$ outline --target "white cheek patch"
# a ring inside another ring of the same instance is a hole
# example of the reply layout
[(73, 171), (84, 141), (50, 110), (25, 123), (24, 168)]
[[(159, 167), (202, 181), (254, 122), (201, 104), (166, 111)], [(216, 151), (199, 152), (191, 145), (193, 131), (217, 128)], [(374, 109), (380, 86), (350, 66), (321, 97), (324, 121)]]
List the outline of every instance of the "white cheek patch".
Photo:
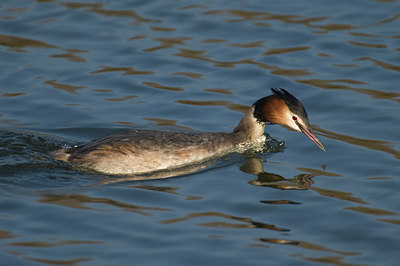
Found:
[(286, 112), (285, 115), (286, 126), (296, 131), (301, 131), (296, 123), (295, 119), (294, 121), (293, 118), (294, 116), (297, 117), (297, 122), (301, 124), (303, 124), (302, 122), (297, 116), (290, 112)]

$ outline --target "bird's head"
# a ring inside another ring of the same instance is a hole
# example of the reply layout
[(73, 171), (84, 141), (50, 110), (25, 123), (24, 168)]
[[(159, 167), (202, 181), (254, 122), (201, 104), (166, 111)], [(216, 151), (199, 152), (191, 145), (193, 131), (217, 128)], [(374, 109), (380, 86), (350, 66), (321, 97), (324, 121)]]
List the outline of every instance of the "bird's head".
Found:
[(307, 113), (301, 102), (295, 97), (284, 89), (272, 89), (273, 95), (268, 96), (260, 99), (254, 103), (254, 116), (258, 121), (273, 124), (279, 124), (293, 130), (304, 133), (309, 138), (321, 149), (325, 151), (324, 147), (318, 138), (314, 134), (310, 128), (310, 126)]

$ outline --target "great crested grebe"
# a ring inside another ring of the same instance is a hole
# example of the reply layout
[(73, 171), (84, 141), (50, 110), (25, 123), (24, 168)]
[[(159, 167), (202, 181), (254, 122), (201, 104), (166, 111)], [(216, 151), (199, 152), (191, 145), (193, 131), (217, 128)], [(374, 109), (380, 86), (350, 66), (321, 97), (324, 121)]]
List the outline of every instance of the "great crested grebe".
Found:
[(229, 153), (258, 141), (265, 141), (264, 131), (266, 123), (282, 125), (296, 131), (302, 132), (308, 137), (320, 148), (325, 151), (324, 147), (316, 136), (311, 131), (307, 114), (301, 102), (284, 89), (272, 89), (273, 95), (267, 96), (258, 100), (252, 105), (232, 132), (204, 133), (173, 132), (150, 130), (134, 130), (113, 134), (103, 138), (96, 139), (84, 145), (59, 150), (52, 153), (53, 159), (64, 161), (75, 167), (80, 167), (108, 174), (140, 174), (169, 169), (177, 168), (204, 161), (211, 158)]

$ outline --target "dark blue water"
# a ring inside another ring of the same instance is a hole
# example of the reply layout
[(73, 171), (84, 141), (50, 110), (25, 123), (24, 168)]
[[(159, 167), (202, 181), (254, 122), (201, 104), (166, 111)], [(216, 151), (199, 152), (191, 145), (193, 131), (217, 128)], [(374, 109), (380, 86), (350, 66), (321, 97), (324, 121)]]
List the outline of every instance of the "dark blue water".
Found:
[[(400, 1), (269, 1), (102, 1), (74, 2), (52, 1), (3, 1), (0, 6), (0, 259), (4, 265), (269, 265), (399, 265), (398, 251), (400, 244), (400, 166), (399, 90), (400, 72)], [(175, 130), (230, 131), (237, 124), (246, 108), (258, 99), (270, 94), (269, 88), (285, 88), (302, 101), (306, 108), (313, 128), (328, 151), (324, 153), (303, 135), (277, 126), (268, 126), (267, 131), (274, 140), (272, 148), (262, 154), (229, 156), (198, 172), (168, 179), (136, 181), (73, 170), (67, 165), (52, 160), (48, 153), (66, 145), (74, 145), (121, 130), (142, 128)]]

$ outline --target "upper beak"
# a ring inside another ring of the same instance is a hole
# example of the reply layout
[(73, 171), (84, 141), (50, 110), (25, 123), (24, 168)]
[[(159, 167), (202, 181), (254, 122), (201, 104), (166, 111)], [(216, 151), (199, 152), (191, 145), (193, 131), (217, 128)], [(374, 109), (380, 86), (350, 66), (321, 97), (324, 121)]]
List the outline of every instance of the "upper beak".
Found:
[(311, 129), (308, 128), (301, 125), (302, 124), (297, 123), (301, 131), (302, 132), (316, 144), (319, 148), (325, 152), (326, 151), (324, 147), (318, 138), (312, 133)]

